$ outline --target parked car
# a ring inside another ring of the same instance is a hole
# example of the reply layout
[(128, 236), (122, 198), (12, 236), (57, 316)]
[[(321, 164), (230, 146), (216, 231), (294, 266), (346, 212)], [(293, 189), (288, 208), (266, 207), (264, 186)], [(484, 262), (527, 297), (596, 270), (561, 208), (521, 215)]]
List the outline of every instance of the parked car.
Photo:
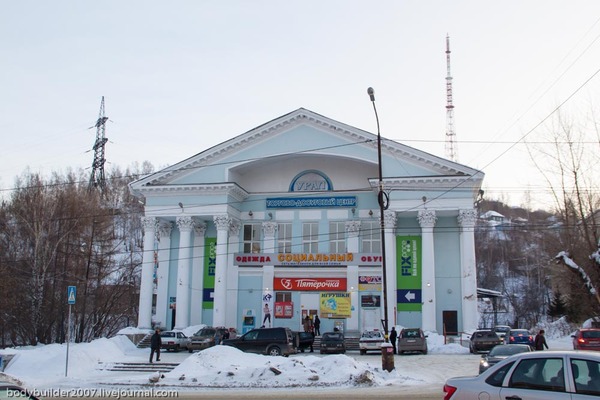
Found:
[(600, 328), (583, 328), (578, 330), (571, 336), (573, 339), (573, 346), (574, 350), (591, 350), (600, 351)]
[(293, 332), (288, 328), (278, 327), (272, 328), (259, 328), (251, 330), (239, 337), (225, 340), (221, 344), (235, 347), (245, 352), (277, 356), (281, 355), (286, 356), (296, 353), (296, 343)]
[(421, 328), (405, 328), (400, 331), (398, 336), (397, 343), (397, 348), (398, 354), (403, 354), (407, 352), (420, 352), (426, 355), (428, 351), (427, 342), (427, 335), (425, 335)]
[(359, 344), (360, 354), (363, 355), (370, 351), (376, 351), (381, 352), (381, 344), (385, 341), (383, 333), (377, 329), (367, 330), (363, 331), (359, 340)]
[(188, 340), (186, 335), (179, 331), (165, 331), (160, 333), (162, 343), (160, 348), (169, 351), (173, 351), (177, 352), (182, 349), (186, 349)]
[(344, 336), (342, 332), (324, 332), (321, 338), (320, 347), (320, 354), (331, 353), (338, 353), (345, 354), (346, 351), (345, 340)]
[(487, 330), (477, 330), (471, 335), (469, 347), (471, 353), (489, 352), (495, 345), (503, 344), (502, 340), (500, 340), (496, 333), (489, 329)]
[(299, 332), (295, 332), (295, 334), (298, 338), (297, 343), (297, 348), (300, 352), (304, 352), (305, 350), (310, 349), (310, 352), (314, 352), (313, 347), (315, 335), (311, 332), (305, 332), (301, 331)]
[(512, 355), (524, 352), (529, 352), (533, 351), (529, 345), (521, 344), (510, 344), (504, 345), (497, 345), (491, 349), (489, 353), (482, 355), (479, 366), (479, 373), (481, 373), (497, 363), (503, 360)]
[(534, 348), (534, 337), (528, 330), (524, 329), (512, 329), (504, 336), (504, 342), (507, 344), (526, 344)]
[(478, 399), (501, 399), (588, 400), (600, 395), (600, 354), (594, 352), (552, 351), (534, 352), (518, 353), (509, 357), (475, 377), (459, 377), (447, 379), (443, 389), (445, 395), (444, 400)]
[(14, 383), (5, 381), (0, 381), (0, 399), (6, 399), (10, 398), (25, 399), (36, 400), (39, 399), (32, 394), (23, 387)]
[(193, 336), (189, 337), (187, 343), (187, 348), (189, 352), (197, 351), (205, 349), (221, 343), (221, 342), (224, 337), (228, 337), (229, 333), (229, 329), (222, 327), (217, 328), (211, 327), (205, 327), (196, 332)]
[(507, 332), (511, 330), (511, 327), (507, 325), (497, 325), (492, 328), (492, 329), (497, 335), (499, 338), (503, 340)]

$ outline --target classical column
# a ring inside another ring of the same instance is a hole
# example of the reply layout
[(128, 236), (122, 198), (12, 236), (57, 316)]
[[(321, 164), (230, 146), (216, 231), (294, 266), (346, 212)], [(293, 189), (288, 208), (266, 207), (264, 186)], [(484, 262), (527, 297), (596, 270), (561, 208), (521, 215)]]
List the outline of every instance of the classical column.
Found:
[(227, 268), (228, 235), (231, 219), (226, 215), (218, 215), (213, 217), (214, 222), (217, 229), (216, 258), (215, 273), (214, 303), (213, 316), (213, 326), (225, 326), (226, 322), (226, 304), (227, 288), (226, 284)]
[(161, 327), (166, 328), (167, 326), (167, 313), (169, 304), (168, 293), (169, 286), (170, 254), (171, 240), (170, 236), (172, 231), (173, 226), (172, 222), (166, 221), (161, 221), (158, 226), (159, 237), (158, 252), (157, 285), (156, 314), (156, 324)]
[[(263, 265), (263, 272), (262, 288), (261, 292), (262, 296), (260, 320), (259, 322), (267, 327), (273, 327), (274, 309), (274, 294), (273, 290), (274, 274), (274, 265)], [(277, 230), (277, 223), (272, 221), (262, 222), (263, 238), (263, 247), (264, 253), (275, 254), (276, 242), (275, 237)], [(264, 305), (267, 303), (270, 311), (270, 321), (265, 319)]]
[(390, 331), (392, 326), (396, 326), (397, 310), (397, 298), (396, 294), (397, 286), (397, 272), (396, 249), (396, 242), (395, 231), (397, 219), (395, 210), (384, 210), (384, 229), (386, 249), (386, 270), (386, 287), (388, 303), (388, 331)]
[(202, 323), (203, 299), (204, 258), (205, 250), (205, 235), (207, 226), (205, 222), (201, 221), (195, 221), (194, 228), (194, 236), (191, 284), (190, 309), (190, 325), (198, 325)]
[[(346, 321), (347, 324), (346, 329), (349, 331), (360, 331), (359, 321), (360, 302), (358, 284), (359, 286), (359, 275), (358, 260), (355, 260), (356, 264), (347, 266), (347, 283), (351, 298), (351, 318)], [(361, 222), (357, 220), (346, 221), (345, 225), (347, 240), (347, 253), (359, 253), (360, 247), (360, 230)]]
[(176, 315), (175, 328), (182, 329), (189, 326), (190, 304), (190, 286), (192, 252), (191, 245), (191, 234), (194, 227), (194, 222), (191, 216), (184, 216), (182, 217), (177, 217), (176, 221), (180, 234), (176, 294)]
[(474, 229), (477, 216), (476, 210), (472, 209), (459, 210), (458, 221), (460, 226), (461, 270), (462, 306), (462, 331), (470, 332), (478, 328), (477, 291), (475, 250)]
[(228, 294), (226, 297), (226, 314), (225, 318), (226, 322), (225, 327), (236, 327), (238, 323), (237, 307), (238, 303), (239, 275), (239, 267), (234, 264), (234, 256), (240, 249), (240, 237), (241, 221), (232, 218), (229, 229), (229, 246), (227, 266), (226, 285), (226, 289)]
[(153, 278), (155, 261), (154, 260), (154, 248), (156, 231), (157, 219), (153, 217), (142, 217), (142, 224), (144, 228), (144, 248), (142, 265), (139, 301), (138, 329), (152, 329), (152, 311), (153, 289)]
[(435, 280), (435, 265), (433, 229), (437, 218), (435, 212), (431, 210), (419, 210), (417, 218), (422, 229), (422, 325), (423, 330), (428, 331), (437, 332), (436, 325), (436, 303)]

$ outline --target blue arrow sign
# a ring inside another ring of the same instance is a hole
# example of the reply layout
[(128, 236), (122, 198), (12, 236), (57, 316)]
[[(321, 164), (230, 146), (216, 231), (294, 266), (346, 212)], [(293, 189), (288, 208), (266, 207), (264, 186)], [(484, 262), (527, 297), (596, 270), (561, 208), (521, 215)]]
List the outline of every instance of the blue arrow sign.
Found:
[(70, 305), (75, 304), (76, 298), (76, 286), (68, 286), (68, 304)]
[(421, 289), (398, 289), (397, 292), (397, 303), (421, 303), (422, 293)]

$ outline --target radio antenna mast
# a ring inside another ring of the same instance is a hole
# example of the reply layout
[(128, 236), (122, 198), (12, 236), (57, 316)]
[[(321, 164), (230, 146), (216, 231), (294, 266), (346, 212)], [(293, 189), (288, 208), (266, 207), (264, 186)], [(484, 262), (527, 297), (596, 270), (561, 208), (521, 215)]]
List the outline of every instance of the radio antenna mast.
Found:
[(446, 130), (445, 151), (446, 157), (455, 162), (458, 162), (457, 150), (455, 141), (456, 139), (456, 135), (454, 127), (454, 108), (452, 96), (452, 80), (450, 62), (450, 40), (447, 34), (446, 41), (446, 56), (447, 66), (446, 89), (447, 102), (446, 109)]
[(92, 166), (92, 170), (89, 182), (88, 189), (90, 191), (95, 188), (99, 188), (103, 193), (106, 186), (104, 170), (105, 158), (105, 145), (108, 140), (105, 136), (105, 124), (108, 119), (105, 115), (104, 96), (102, 97), (99, 116), (95, 125), (96, 129), (96, 139), (93, 147), (94, 153), (94, 158)]

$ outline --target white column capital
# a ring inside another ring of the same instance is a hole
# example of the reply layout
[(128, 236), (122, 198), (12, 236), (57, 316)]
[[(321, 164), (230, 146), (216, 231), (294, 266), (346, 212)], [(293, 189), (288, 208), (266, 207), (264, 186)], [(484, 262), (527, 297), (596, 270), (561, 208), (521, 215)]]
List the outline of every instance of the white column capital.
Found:
[(384, 213), (384, 227), (389, 229), (391, 228), (395, 228), (396, 226), (397, 218), (396, 211), (390, 210), (385, 210)]
[(196, 236), (199, 237), (204, 237), (206, 233), (207, 226), (206, 222), (198, 220), (194, 222), (194, 231)]
[(158, 226), (159, 236), (161, 238), (169, 238), (171, 234), (173, 227), (173, 223), (169, 221), (161, 221)]
[(276, 222), (270, 221), (264, 221), (266, 222), (262, 222), (262, 227), (265, 238), (274, 238), (275, 234), (276, 233), (278, 224)]
[(156, 231), (158, 222), (157, 218), (153, 217), (142, 217), (141, 220), (144, 231), (147, 232), (151, 231), (154, 232)]
[(352, 220), (350, 221), (346, 221), (345, 224), (345, 229), (347, 233), (348, 238), (352, 238), (359, 237), (361, 222), (361, 221), (356, 220)]
[(230, 226), (231, 220), (227, 215), (217, 215), (213, 217), (213, 220), (218, 231), (228, 231)]
[(475, 225), (477, 218), (477, 213), (475, 209), (461, 209), (463, 210), (459, 210), (459, 214), (457, 218), (459, 223), (461, 227), (466, 228), (473, 228)]
[(235, 219), (230, 219), (229, 231), (229, 235), (234, 237), (238, 236), (241, 228), (241, 223), (239, 220)]
[(181, 232), (190, 232), (193, 230), (194, 226), (194, 221), (192, 217), (188, 216), (184, 216), (182, 217), (178, 217), (177, 216), (176, 221), (178, 228)]
[(419, 209), (417, 218), (419, 223), (422, 228), (433, 228), (435, 225), (437, 219), (435, 211), (431, 210), (420, 210)]

